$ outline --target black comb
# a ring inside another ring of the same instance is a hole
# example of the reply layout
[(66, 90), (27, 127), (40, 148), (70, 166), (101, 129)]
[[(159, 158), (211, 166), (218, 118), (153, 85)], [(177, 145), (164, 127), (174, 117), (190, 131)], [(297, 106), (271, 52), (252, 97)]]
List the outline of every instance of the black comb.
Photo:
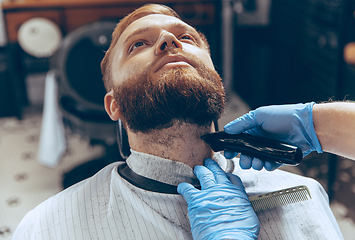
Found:
[(290, 165), (297, 165), (301, 162), (303, 155), (301, 149), (295, 146), (271, 139), (253, 136), (245, 133), (237, 134), (228, 134), (223, 131), (219, 131), (221, 132), (217, 132), (206, 134), (201, 137), (206, 143), (210, 145), (214, 152), (222, 151), (226, 150), (240, 153), (266, 161), (273, 162)]

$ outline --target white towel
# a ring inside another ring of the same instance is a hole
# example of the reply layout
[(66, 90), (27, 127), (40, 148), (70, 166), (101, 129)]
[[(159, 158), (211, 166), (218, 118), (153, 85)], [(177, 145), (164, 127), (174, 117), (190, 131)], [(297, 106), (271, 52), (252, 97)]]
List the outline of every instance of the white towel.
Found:
[(44, 104), (42, 122), (38, 154), (38, 160), (40, 164), (46, 167), (53, 168), (57, 167), (63, 156), (66, 150), (66, 144), (65, 131), (61, 111), (58, 104), (58, 93), (57, 88), (58, 88), (54, 71), (49, 71), (46, 76), (45, 85)]

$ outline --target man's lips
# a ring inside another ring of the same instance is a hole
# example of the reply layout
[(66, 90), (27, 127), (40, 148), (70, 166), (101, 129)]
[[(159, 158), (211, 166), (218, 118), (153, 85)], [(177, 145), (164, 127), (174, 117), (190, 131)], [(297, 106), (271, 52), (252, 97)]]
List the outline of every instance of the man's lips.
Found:
[(181, 55), (169, 55), (162, 58), (162, 59), (158, 61), (154, 72), (156, 72), (158, 71), (165, 66), (177, 67), (180, 66), (185, 66), (190, 65), (188, 66), (193, 66), (191, 62), (185, 57)]

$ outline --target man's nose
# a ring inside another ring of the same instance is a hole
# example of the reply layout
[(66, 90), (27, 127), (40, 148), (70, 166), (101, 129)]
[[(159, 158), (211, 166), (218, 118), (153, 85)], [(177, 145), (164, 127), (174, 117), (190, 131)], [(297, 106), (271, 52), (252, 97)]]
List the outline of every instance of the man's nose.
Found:
[(182, 45), (180, 41), (176, 38), (174, 34), (168, 32), (164, 32), (166, 33), (163, 33), (157, 43), (156, 51), (156, 55), (158, 55), (165, 51), (169, 51), (171, 49), (178, 48), (182, 49)]

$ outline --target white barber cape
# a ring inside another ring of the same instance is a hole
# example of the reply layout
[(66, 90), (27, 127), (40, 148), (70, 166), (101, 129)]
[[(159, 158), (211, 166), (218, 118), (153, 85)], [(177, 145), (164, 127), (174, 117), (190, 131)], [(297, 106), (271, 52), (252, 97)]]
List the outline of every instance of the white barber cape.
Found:
[[(165, 194), (147, 191), (134, 186), (122, 178), (117, 171), (117, 167), (123, 162), (118, 162), (107, 166), (92, 177), (81, 182), (63, 191), (43, 202), (25, 216), (14, 233), (13, 240), (81, 239), (85, 240), (92, 239), (127, 239), (131, 240), (146, 239), (192, 239), (186, 203), (182, 196), (177, 194)], [(240, 176), (249, 196), (283, 189), (300, 185), (307, 185), (313, 199), (260, 212), (257, 214), (261, 224), (259, 239), (343, 239), (335, 219), (329, 207), (327, 195), (319, 183), (314, 180), (279, 170), (273, 172), (248, 170), (242, 170), (236, 165), (238, 160), (228, 161), (220, 154), (215, 154), (215, 159), (227, 172), (228, 168)], [(196, 183), (196, 179), (190, 167), (184, 164), (133, 151), (127, 161), (127, 165), (137, 174), (162, 182), (177, 186), (179, 182)]]

